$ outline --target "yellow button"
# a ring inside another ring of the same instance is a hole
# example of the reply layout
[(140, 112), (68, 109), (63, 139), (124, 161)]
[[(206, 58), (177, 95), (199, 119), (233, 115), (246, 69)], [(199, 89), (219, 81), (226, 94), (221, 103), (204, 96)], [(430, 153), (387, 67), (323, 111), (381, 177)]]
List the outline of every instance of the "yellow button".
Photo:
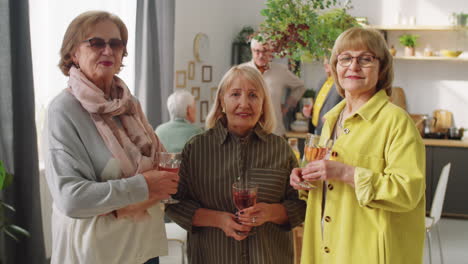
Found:
[(345, 128), (344, 131), (345, 134), (347, 134), (351, 131), (347, 128)]
[(330, 253), (330, 249), (328, 247), (324, 247), (325, 254), (326, 253)]
[(328, 186), (328, 190), (330, 190), (330, 191), (334, 189), (334, 186), (332, 184), (328, 184), (327, 188)]
[(334, 151), (332, 151), (331, 156), (333, 157), (337, 157), (338, 156), (338, 152)]
[(329, 216), (327, 216), (323, 219), (327, 222), (331, 222), (331, 217)]

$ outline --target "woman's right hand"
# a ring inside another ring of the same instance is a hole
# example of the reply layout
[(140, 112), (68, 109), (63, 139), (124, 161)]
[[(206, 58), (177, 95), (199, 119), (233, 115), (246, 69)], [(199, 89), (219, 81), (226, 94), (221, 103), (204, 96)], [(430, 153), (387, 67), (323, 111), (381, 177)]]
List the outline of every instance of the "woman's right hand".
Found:
[(221, 212), (218, 219), (219, 223), (219, 227), (222, 229), (226, 236), (234, 238), (234, 239), (239, 241), (244, 239), (248, 237), (237, 232), (250, 232), (250, 231), (252, 227), (240, 224), (236, 221), (236, 216), (233, 214), (226, 212)]
[(179, 179), (179, 175), (176, 173), (166, 171), (150, 170), (142, 173), (145, 179), (148, 186), (149, 196), (149, 200), (153, 199), (160, 200), (164, 199), (169, 198), (171, 194), (175, 194), (177, 191)]
[(298, 184), (299, 183), (303, 181), (302, 176), (302, 168), (294, 168), (291, 173), (290, 176), (290, 184), (294, 189), (299, 190), (310, 190), (310, 188), (305, 188)]

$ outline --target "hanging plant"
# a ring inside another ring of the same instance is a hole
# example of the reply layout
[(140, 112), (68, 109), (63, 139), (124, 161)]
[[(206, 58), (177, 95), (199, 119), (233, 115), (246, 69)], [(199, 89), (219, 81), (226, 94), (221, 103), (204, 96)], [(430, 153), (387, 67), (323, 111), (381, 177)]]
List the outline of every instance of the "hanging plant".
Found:
[(262, 42), (268, 41), (271, 45), (274, 53), (280, 57), (286, 57), (293, 61), (299, 61), (304, 58), (313, 59), (319, 59), (328, 56), (336, 38), (345, 30), (351, 27), (358, 26), (357, 20), (346, 12), (346, 11), (352, 8), (349, 0), (344, 5), (338, 4), (337, 0), (266, 0), (266, 8), (261, 11), (261, 15), (265, 17), (265, 21), (260, 26), (260, 30), (254, 37)]

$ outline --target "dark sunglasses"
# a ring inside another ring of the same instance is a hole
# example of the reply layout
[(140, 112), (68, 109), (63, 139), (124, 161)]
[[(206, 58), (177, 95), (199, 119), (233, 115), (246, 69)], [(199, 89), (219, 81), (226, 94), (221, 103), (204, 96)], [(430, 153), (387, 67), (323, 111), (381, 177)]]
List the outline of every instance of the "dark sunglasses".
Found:
[(106, 45), (109, 44), (110, 48), (115, 51), (120, 51), (124, 48), (124, 44), (122, 40), (120, 39), (111, 39), (107, 42), (103, 39), (98, 37), (94, 37), (94, 38), (89, 39), (82, 42), (88, 42), (90, 46), (94, 49), (99, 50), (105, 49)]

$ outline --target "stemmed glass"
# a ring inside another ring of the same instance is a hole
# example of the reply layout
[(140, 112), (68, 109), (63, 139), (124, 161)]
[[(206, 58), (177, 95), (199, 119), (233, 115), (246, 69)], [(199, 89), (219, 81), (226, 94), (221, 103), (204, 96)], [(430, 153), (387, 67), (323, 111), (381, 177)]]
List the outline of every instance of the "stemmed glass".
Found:
[[(178, 173), (179, 171), (179, 167), (182, 160), (182, 158), (181, 153), (159, 152), (159, 170), (167, 171), (169, 172)], [(174, 204), (179, 202), (178, 200), (174, 199), (170, 196), (169, 198), (161, 200), (160, 202), (164, 204)]]
[[(322, 144), (319, 144), (320, 140), (320, 136), (318, 135), (308, 133), (306, 137), (304, 149), (304, 153), (303, 158), (301, 164), (303, 168), (310, 162), (315, 160), (328, 159), (328, 154), (333, 145), (333, 140), (329, 139), (325, 140)], [(310, 182), (306, 181), (302, 181), (297, 184), (303, 188), (313, 189), (317, 187)]]
[[(232, 184), (232, 195), (234, 203), (236, 207), (239, 211), (244, 209), (255, 205), (257, 199), (258, 185), (253, 183), (243, 182), (239, 181)], [(253, 232), (245, 232), (237, 231), (237, 234), (247, 236), (245, 235), (253, 234)]]

